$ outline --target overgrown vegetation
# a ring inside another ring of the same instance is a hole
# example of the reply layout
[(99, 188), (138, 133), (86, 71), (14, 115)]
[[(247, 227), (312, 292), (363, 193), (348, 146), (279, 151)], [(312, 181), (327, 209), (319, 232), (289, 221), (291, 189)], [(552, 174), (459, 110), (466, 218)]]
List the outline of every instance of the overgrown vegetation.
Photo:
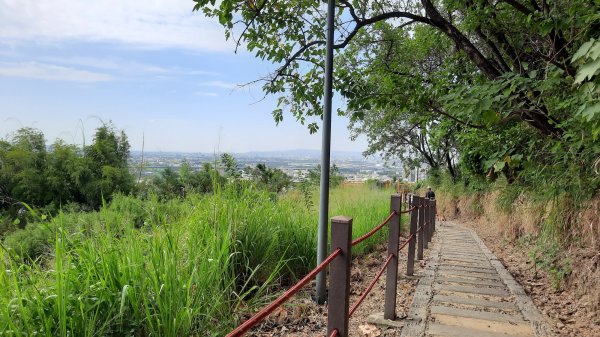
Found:
[[(293, 189), (291, 179), (283, 171), (261, 164), (241, 171), (232, 155), (225, 154), (195, 171), (186, 161), (177, 170), (168, 168), (152, 178), (136, 183), (127, 166), (129, 147), (126, 135), (109, 124), (99, 128), (91, 145), (80, 148), (57, 141), (47, 148), (41, 131), (28, 128), (18, 130), (11, 139), (0, 143), (0, 179), (3, 223), (0, 246), (0, 329), (1, 335), (82, 336), (149, 336), (222, 335), (237, 323), (236, 316), (265, 303), (279, 287), (289, 285), (312, 269), (316, 261), (317, 211), (314, 207), (320, 169), (314, 168), (299, 189)], [(354, 237), (364, 234), (388, 214), (390, 191), (367, 187), (341, 187), (342, 178), (334, 165), (332, 172), (331, 213), (353, 216)], [(383, 231), (354, 251), (357, 255), (368, 252), (386, 236)]]
[[(248, 184), (222, 183), (213, 178), (212, 193), (188, 193), (185, 197), (167, 198), (150, 194), (144, 198), (116, 195), (98, 211), (85, 212), (74, 210), (61, 212), (55, 217), (42, 217), (31, 209), (33, 220), (24, 228), (7, 235), (0, 249), (0, 308), (0, 332), (6, 335), (21, 334), (49, 336), (91, 336), (95, 335), (140, 336), (222, 335), (234, 326), (236, 315), (264, 303), (276, 285), (287, 285), (305, 274), (315, 264), (317, 209), (298, 207), (303, 197), (299, 192), (291, 191), (276, 198), (267, 190)], [(355, 217), (354, 236), (365, 233), (385, 217), (389, 211), (389, 191), (364, 186), (334, 188), (331, 197), (331, 214), (347, 214)], [(371, 250), (386, 234), (382, 233), (356, 250), (357, 255)]]

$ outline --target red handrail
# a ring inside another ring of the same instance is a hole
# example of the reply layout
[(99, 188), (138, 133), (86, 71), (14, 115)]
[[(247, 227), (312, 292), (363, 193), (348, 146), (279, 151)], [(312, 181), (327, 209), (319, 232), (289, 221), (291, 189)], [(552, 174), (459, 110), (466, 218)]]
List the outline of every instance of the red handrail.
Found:
[(400, 245), (398, 250), (400, 251), (401, 250), (412, 240), (416, 238), (415, 234), (411, 234), (406, 240), (406, 241), (401, 244), (403, 245)]
[(399, 214), (404, 214), (409, 213), (418, 208), (417, 206), (414, 206), (409, 209), (404, 211), (399, 212)]
[(388, 217), (380, 224), (367, 233), (360, 237), (352, 241), (352, 246), (356, 245), (370, 237), (374, 234), (384, 226), (391, 220), (393, 216), (399, 214), (395, 211), (392, 211)]
[(292, 296), (298, 292), (303, 286), (311, 280), (329, 264), (334, 259), (342, 252), (341, 248), (337, 248), (320, 264), (308, 274), (275, 300), (261, 310), (235, 329), (225, 336), (228, 337), (241, 336), (263, 320), (277, 308), (288, 300)]
[(355, 311), (358, 307), (361, 304), (377, 282), (392, 260), (394, 256), (393, 254), (389, 254), (389, 255), (386, 261), (375, 277), (361, 296), (357, 301), (351, 308), (349, 312), (349, 316), (352, 316)]

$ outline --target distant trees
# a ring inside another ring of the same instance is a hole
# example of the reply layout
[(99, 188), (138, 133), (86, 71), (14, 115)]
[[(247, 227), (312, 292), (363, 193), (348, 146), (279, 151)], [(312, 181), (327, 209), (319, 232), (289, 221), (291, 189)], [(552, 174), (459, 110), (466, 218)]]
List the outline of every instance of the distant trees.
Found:
[(65, 143), (61, 140), (57, 140), (47, 149), (43, 133), (39, 130), (31, 128), (20, 128), (7, 140), (0, 141), (0, 208), (15, 213), (19, 202), (24, 202), (32, 206), (45, 208), (49, 212), (55, 211), (62, 205), (72, 202), (79, 203), (91, 208), (98, 208), (102, 203), (102, 199), (109, 200), (114, 193), (130, 193), (134, 187), (133, 178), (128, 170), (127, 162), (130, 147), (126, 135), (118, 130), (110, 123), (97, 128), (92, 144), (82, 149)]
[(240, 178), (241, 177), (241, 173), (238, 167), (238, 165), (235, 159), (232, 155), (227, 153), (223, 153), (220, 158), (221, 160), (221, 164), (223, 167), (225, 175), (229, 178), (236, 179)]
[(258, 163), (254, 168), (250, 167), (246, 167), (245, 171), (258, 186), (266, 189), (272, 192), (280, 192), (291, 185), (291, 178), (284, 172), (280, 169), (276, 168), (268, 168), (264, 163)]
[(168, 167), (145, 183), (139, 186), (139, 190), (146, 194), (151, 193), (156, 195), (160, 198), (165, 200), (170, 199), (184, 197), (189, 193), (212, 193), (216, 185), (225, 183), (226, 179), (216, 170), (211, 163), (205, 163), (199, 171), (194, 171), (188, 161), (184, 161), (178, 171)]
[(138, 187), (140, 191), (147, 194), (151, 193), (165, 199), (184, 197), (189, 193), (212, 193), (216, 187), (226, 184), (234, 184), (241, 186), (253, 184), (259, 188), (278, 193), (291, 185), (291, 178), (280, 169), (268, 167), (261, 162), (254, 167), (247, 166), (243, 171), (246, 175), (246, 179), (242, 179), (242, 173), (234, 156), (224, 152), (215, 163), (205, 162), (198, 171), (194, 171), (189, 162), (185, 161), (177, 171), (170, 166)]
[[(330, 174), (329, 183), (330, 187), (336, 187), (340, 185), (344, 181), (344, 177), (341, 174), (339, 169), (337, 165), (333, 164), (330, 169)], [(321, 166), (320, 164), (311, 169), (308, 173), (307, 182), (314, 185), (319, 185), (321, 176)]]

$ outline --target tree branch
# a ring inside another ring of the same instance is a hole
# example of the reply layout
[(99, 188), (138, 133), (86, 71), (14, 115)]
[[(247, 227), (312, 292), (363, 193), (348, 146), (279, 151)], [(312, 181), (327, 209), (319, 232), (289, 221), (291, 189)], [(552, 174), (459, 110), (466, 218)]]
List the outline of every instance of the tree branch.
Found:
[(487, 129), (485, 125), (479, 125), (473, 124), (469, 122), (463, 121), (447, 113), (441, 109), (437, 107), (436, 107), (434, 103), (430, 101), (429, 104), (430, 108), (435, 112), (439, 114), (449, 118), (452, 120), (461, 124), (472, 128), (484, 130)]

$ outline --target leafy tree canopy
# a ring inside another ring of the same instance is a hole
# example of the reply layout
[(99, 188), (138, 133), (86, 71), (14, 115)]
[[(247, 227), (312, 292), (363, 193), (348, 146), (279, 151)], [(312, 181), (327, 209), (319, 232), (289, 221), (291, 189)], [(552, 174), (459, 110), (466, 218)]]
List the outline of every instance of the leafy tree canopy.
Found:
[[(397, 157), (412, 165), (428, 164), (432, 168), (445, 167), (456, 178), (462, 170), (469, 174), (493, 176), (500, 172), (513, 181), (522, 170), (535, 169), (520, 175), (525, 178), (533, 172), (544, 171), (549, 174), (558, 167), (569, 167), (568, 172), (596, 187), (599, 180), (591, 175), (594, 160), (600, 167), (600, 149), (596, 143), (600, 133), (599, 85), (600, 49), (597, 33), (600, 29), (599, 2), (583, 0), (558, 1), (538, 0), (459, 1), (447, 0), (394, 0), (390, 1), (338, 0), (336, 4), (334, 89), (347, 104), (337, 112), (350, 117), (353, 135), (366, 134), (370, 145), (368, 153), (381, 152), (390, 157)], [(218, 19), (225, 29), (225, 37), (234, 39), (237, 45), (276, 65), (274, 71), (261, 79), (265, 95), (277, 95), (279, 105), (272, 113), (278, 123), (286, 111), (314, 132), (319, 126), (310, 120), (321, 117), (322, 109), (326, 16), (324, 4), (318, 1), (246, 0), (195, 0), (195, 9)]]

